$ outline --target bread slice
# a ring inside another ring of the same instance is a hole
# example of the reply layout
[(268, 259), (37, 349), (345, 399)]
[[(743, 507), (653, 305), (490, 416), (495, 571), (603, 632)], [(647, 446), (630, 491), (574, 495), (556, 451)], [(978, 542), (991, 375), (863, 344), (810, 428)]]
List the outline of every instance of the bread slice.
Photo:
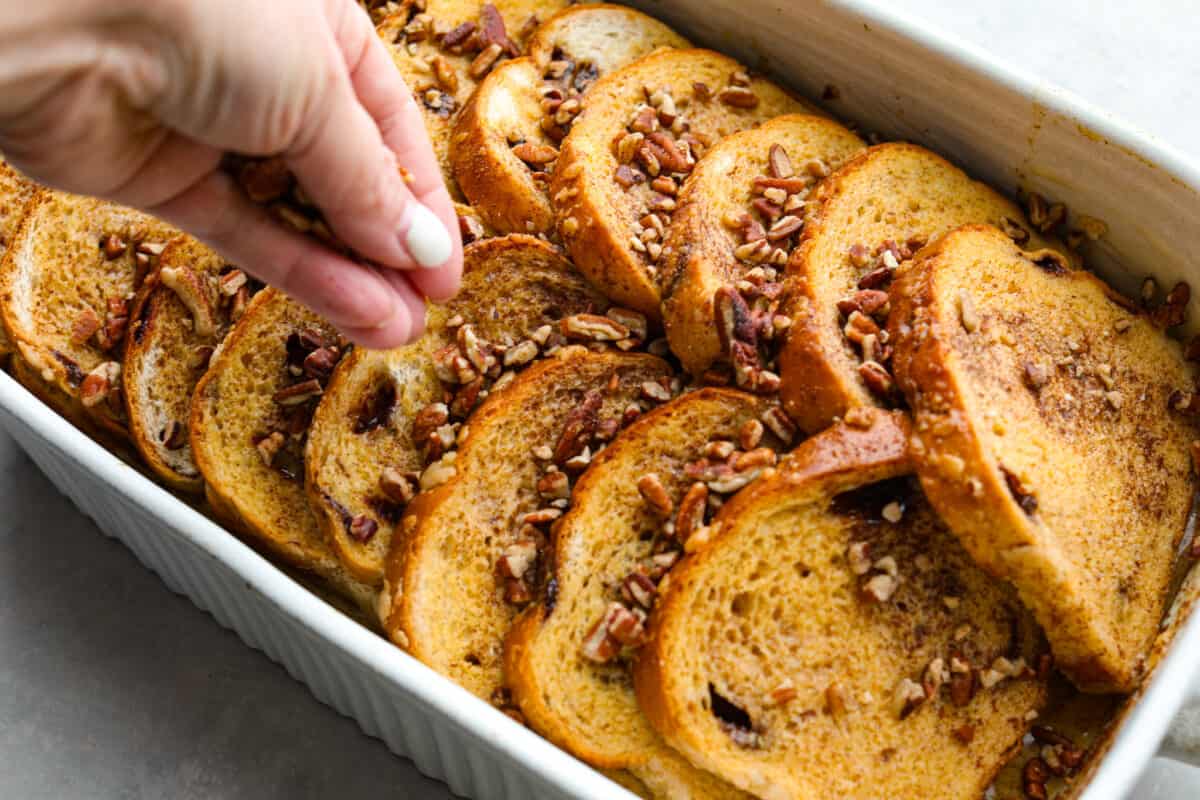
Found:
[(680, 181), (690, 172), (703, 152), (722, 138), (782, 114), (813, 109), (769, 81), (748, 75), (738, 62), (708, 50), (676, 49), (659, 51), (598, 79), (584, 99), (583, 108), (562, 144), (550, 188), (559, 232), (577, 266), (616, 302), (657, 319), (659, 315), (658, 272), (663, 255), (661, 235), (670, 222)]
[(936, 517), (912, 481), (903, 417), (872, 409), (854, 414), (855, 427), (841, 423), (805, 442), (779, 465), (726, 503), (716, 517), (707, 546), (688, 556), (671, 574), (651, 616), (650, 637), (635, 664), (635, 688), (641, 706), (654, 728), (695, 763), (763, 798), (853, 797), (978, 798), (1021, 739), (1044, 700), (1048, 658), (1041, 658), (1039, 630), (1008, 587), (980, 570)]
[(638, 353), (591, 352), (576, 346), (531, 366), (503, 389), (492, 393), (471, 419), (457, 448), (422, 474), (422, 493), (409, 505), (402, 523), (402, 536), (394, 539), (380, 606), (388, 635), (413, 655), (482, 698), (491, 699), (502, 687), (501, 646), (514, 615), (540, 591), (540, 555), (545, 539), (544, 527), (561, 514), (571, 475), (585, 466), (593, 448), (615, 433), (621, 422), (662, 391), (671, 376), (669, 365), (655, 357)]
[(312, 411), (334, 364), (345, 348), (332, 325), (270, 287), (257, 294), (212, 359), (210, 367), (196, 386), (189, 425), (193, 458), (204, 479), (207, 498), (217, 517), (255, 546), (292, 567), (314, 574), (364, 609), (374, 610), (374, 590), (350, 577), (326, 541), (305, 499), (303, 445)]
[(189, 442), (188, 423), (193, 392), (216, 347), (244, 311), (254, 291), (262, 286), (211, 250), (190, 236), (180, 236), (168, 243), (161, 256), (159, 272), (136, 299), (131, 316), (131, 332), (125, 339), (122, 378), (131, 441), (156, 476), (175, 490), (198, 494), (204, 485), (193, 459)]
[(990, 223), (1004, 226), (1030, 250), (1055, 246), (1027, 223), (1019, 207), (986, 185), (974, 181), (944, 159), (914, 144), (888, 143), (870, 148), (823, 182), (809, 203), (803, 234), (787, 268), (785, 315), (791, 319), (790, 333), (780, 355), (781, 395), (785, 407), (805, 432), (818, 431), (857, 406), (893, 406), (898, 399), (889, 365), (891, 349), (879, 332), (887, 313), (885, 293), (894, 267), (938, 235), (966, 223)]
[(554, 219), (547, 187), (559, 146), (580, 106), (581, 98), (597, 77), (619, 68), (659, 48), (689, 46), (687, 41), (657, 20), (629, 8), (607, 4), (569, 6), (539, 26), (530, 39), (527, 56), (503, 63), (483, 79), (455, 124), (451, 140), (450, 159), (459, 187), (484, 218), (501, 232), (551, 233)]
[(1181, 347), (1090, 273), (1066, 271), (1023, 251), (999, 230), (968, 225), (923, 250), (892, 287), (892, 333), (898, 382), (914, 412), (917, 467), (931, 502), (981, 565), (1012, 581), (1045, 628), (1059, 666), (1081, 690), (1127, 692), (1137, 686), (1164, 609), (1173, 566), (1196, 487), (1190, 449), (1199, 432), (1193, 418), (1172, 409), (1178, 398), (1194, 391), (1195, 372), (1183, 359)]
[(38, 190), (0, 265), (0, 315), (11, 342), (29, 368), (102, 428), (120, 437), (126, 435), (126, 413), (121, 399), (120, 362), (131, 302), (145, 277), (153, 270), (164, 245), (179, 233), (166, 224), (144, 214), (108, 202), (47, 190)]
[[(2, 259), (24, 218), (28, 204), (36, 192), (37, 186), (22, 175), (0, 158), (0, 259)], [(2, 363), (12, 351), (12, 346), (6, 334), (2, 320), (0, 320), (0, 363)]]
[[(778, 309), (783, 267), (802, 231), (804, 201), (814, 183), (866, 147), (862, 140), (838, 123), (823, 117), (790, 113), (724, 139), (708, 151), (684, 183), (663, 247), (672, 254), (662, 264), (663, 319), (672, 349), (689, 372), (698, 376), (719, 360), (729, 361), (732, 336), (718, 336), (714, 307), (718, 290), (739, 293), (749, 309), (764, 314), (756, 336), (768, 344), (776, 339), (771, 316)], [(748, 382), (749, 370), (738, 370), (742, 385)], [(745, 352), (757, 355), (757, 345)]]
[[(608, 302), (584, 281), (556, 248), (532, 236), (514, 235), (480, 241), (465, 248), (463, 287), (453, 301), (429, 307), (425, 335), (414, 344), (388, 351), (355, 350), (340, 363), (314, 416), (305, 456), (308, 498), (325, 533), (347, 570), (365, 583), (380, 584), (394, 528), (428, 461), (439, 459), (445, 446), (437, 433), (443, 426), (450, 437), (496, 381), (504, 382), (546, 350), (556, 346), (561, 337), (549, 335), (564, 317), (587, 312), (604, 313)], [(491, 368), (463, 383), (438, 366), (464, 353), (457, 343), (470, 341), (493, 358)]]
[[(696, 477), (697, 466), (707, 467), (706, 453), (727, 443), (722, 462), (745, 458), (744, 452), (779, 443), (760, 420), (773, 407), (764, 399), (736, 390), (708, 388), (686, 394), (646, 414), (622, 433), (594, 461), (575, 486), (570, 508), (554, 531), (553, 574), (557, 589), (553, 606), (541, 602), (526, 609), (511, 630), (505, 644), (505, 676), (517, 704), (531, 727), (577, 756), (597, 766), (627, 769), (653, 788), (667, 782), (691, 787), (691, 796), (727, 797), (738, 794), (733, 787), (693, 767), (662, 741), (641, 715), (633, 692), (627, 658), (619, 657), (617, 642), (608, 647), (603, 623), (615, 602), (621, 606), (617, 613), (642, 619), (654, 602), (656, 586), (681, 552), (684, 525), (677, 522), (681, 513), (703, 524), (705, 500), (693, 492), (690, 504), (702, 503), (695, 518), (683, 500), (695, 485), (706, 487)], [(656, 507), (646, 497), (663, 498)], [(636, 638), (627, 652), (636, 653)]]
[(503, 59), (519, 56), (530, 34), (539, 23), (567, 5), (567, 0), (497, 0), (492, 4), (476, 0), (403, 0), (378, 11), (377, 33), (390, 50), (395, 64), (422, 112), (435, 154), (453, 199), (462, 200), (462, 194), (453, 178), (449, 155), (450, 135), (454, 119), (484, 76)]

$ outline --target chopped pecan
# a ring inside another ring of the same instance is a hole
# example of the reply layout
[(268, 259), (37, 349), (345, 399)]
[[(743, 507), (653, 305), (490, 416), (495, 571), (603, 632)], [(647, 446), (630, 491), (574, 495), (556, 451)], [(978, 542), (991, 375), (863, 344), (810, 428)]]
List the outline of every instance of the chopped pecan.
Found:
[(657, 586), (647, 575), (639, 571), (632, 571), (621, 583), (621, 594), (631, 603), (635, 604), (648, 611), (652, 608), (657, 594)]
[(529, 165), (543, 166), (558, 158), (558, 149), (547, 145), (538, 145), (530, 143), (522, 143), (512, 148), (513, 154), (523, 162)]
[(756, 93), (748, 87), (732, 85), (718, 92), (717, 99), (723, 104), (738, 108), (751, 109), (757, 107), (759, 103), (759, 99)]
[(703, 525), (705, 512), (709, 495), (709, 488), (705, 483), (695, 482), (689, 488), (680, 501), (675, 520), (674, 536), (684, 544), (692, 534)]
[(547, 499), (564, 499), (570, 497), (570, 482), (568, 476), (563, 472), (557, 470), (545, 473), (537, 482), (536, 489), (540, 496)]
[(347, 532), (352, 538), (361, 543), (365, 543), (371, 540), (377, 532), (379, 527), (377, 522), (365, 514), (358, 514), (351, 519), (347, 527)]
[(630, 334), (629, 329), (611, 318), (594, 314), (582, 313), (564, 317), (560, 322), (561, 332), (570, 339), (590, 341), (607, 342), (616, 341), (627, 338)]
[(762, 415), (762, 421), (783, 444), (790, 444), (796, 433), (796, 426), (780, 406), (773, 406)]
[(101, 320), (94, 310), (86, 305), (76, 318), (72, 326), (70, 341), (74, 345), (81, 345), (88, 341), (101, 327)]
[(113, 360), (99, 364), (83, 378), (80, 388), (80, 401), (85, 408), (92, 408), (109, 399), (114, 391), (119, 391), (119, 378), (121, 371), (121, 365)]
[(793, 176), (793, 168), (789, 157), (785, 149), (780, 144), (771, 144), (768, 155), (768, 169), (771, 177), (778, 178), (788, 178)]
[(885, 398), (891, 394), (894, 387), (894, 381), (889, 371), (882, 365), (875, 361), (867, 361), (859, 366), (859, 374), (868, 388), (876, 395)]
[(905, 719), (924, 703), (927, 698), (922, 685), (908, 678), (903, 678), (898, 685), (895, 692), (893, 704), (900, 720)]
[(497, 573), (504, 577), (520, 581), (535, 564), (539, 555), (538, 541), (528, 538), (517, 541), (505, 548), (499, 558), (496, 565)]
[(848, 298), (838, 301), (837, 306), (840, 312), (847, 317), (852, 313), (856, 311), (867, 316), (886, 315), (889, 302), (888, 294), (882, 291), (870, 289), (858, 291)]
[(670, 515), (674, 509), (674, 504), (660, 478), (655, 473), (648, 473), (637, 480), (637, 489), (647, 504), (655, 513), (665, 517)]
[(279, 390), (273, 395), (273, 400), (280, 406), (293, 406), (306, 403), (322, 395), (323, 388), (318, 380), (310, 379)]
[(388, 467), (383, 470), (379, 483), (379, 489), (386, 498), (398, 504), (405, 505), (412, 500), (415, 495), (419, 478), (415, 473), (402, 471), (394, 467)]
[(100, 241), (100, 246), (107, 260), (114, 260), (124, 254), (127, 249), (127, 244), (120, 237), (115, 234), (106, 234)]
[(553, 452), (553, 462), (560, 465), (583, 452), (598, 425), (598, 413), (604, 400), (599, 391), (593, 390), (586, 393), (582, 401), (568, 416), (562, 432)]

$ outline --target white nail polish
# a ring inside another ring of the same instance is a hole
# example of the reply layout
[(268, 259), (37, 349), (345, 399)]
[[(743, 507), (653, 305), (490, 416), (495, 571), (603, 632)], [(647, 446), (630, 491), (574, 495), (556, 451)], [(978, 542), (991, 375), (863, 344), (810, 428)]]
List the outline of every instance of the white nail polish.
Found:
[(410, 222), (405, 238), (406, 248), (420, 267), (428, 269), (440, 267), (450, 258), (452, 251), (452, 241), (444, 225), (431, 210), (422, 204), (413, 202), (409, 216)]

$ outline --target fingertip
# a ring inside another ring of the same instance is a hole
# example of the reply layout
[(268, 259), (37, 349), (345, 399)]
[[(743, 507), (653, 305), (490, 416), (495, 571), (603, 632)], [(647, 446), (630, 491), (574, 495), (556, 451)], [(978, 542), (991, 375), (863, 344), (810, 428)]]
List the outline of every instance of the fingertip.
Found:
[(402, 242), (416, 264), (421, 268), (427, 270), (440, 270), (452, 258), (454, 251), (453, 234), (432, 210), (422, 203), (414, 200), (408, 207), (402, 233)]

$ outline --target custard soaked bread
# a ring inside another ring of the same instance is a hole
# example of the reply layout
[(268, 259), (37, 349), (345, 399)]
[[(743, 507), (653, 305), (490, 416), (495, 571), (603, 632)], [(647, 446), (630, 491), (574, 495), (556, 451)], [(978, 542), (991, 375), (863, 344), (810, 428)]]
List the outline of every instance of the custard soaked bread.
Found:
[(802, 444), (773, 471), (751, 484), (718, 511), (709, 543), (674, 569), (652, 612), (649, 639), (634, 666), (635, 686), (640, 704), (655, 729), (695, 763), (764, 798), (931, 798), (976, 800), (1020, 741), (1044, 699), (1049, 657), (1039, 653), (1038, 629), (1009, 588), (982, 572), (938, 520), (911, 480), (903, 417), (863, 408), (851, 416), (854, 424), (840, 423)]
[(421, 111), (434, 151), (452, 197), (461, 201), (462, 195), (453, 179), (449, 156), (450, 135), (455, 118), (482, 78), (503, 60), (520, 56), (529, 35), (539, 23), (567, 5), (566, 0), (501, 0), (485, 3), (474, 0), (402, 0), (376, 9), (377, 33), (390, 50), (395, 64)]
[(465, 249), (463, 287), (454, 299), (443, 305), (429, 305), (425, 335), (414, 344), (388, 351), (353, 351), (338, 367), (315, 414), (306, 450), (307, 494), (321, 526), (346, 568), (363, 582), (381, 583), (388, 547), (403, 509), (417, 489), (422, 471), (452, 448), (469, 415), (497, 384), (503, 385), (521, 368), (567, 341), (561, 331), (562, 320), (603, 313), (609, 305), (551, 245), (530, 236), (512, 235), (471, 244)]
[(597, 78), (661, 47), (688, 47), (688, 42), (661, 22), (639, 12), (615, 4), (576, 5), (563, 10), (538, 27), (527, 46), (528, 55), (499, 65), (482, 81), (453, 128), (450, 159), (460, 188), (484, 219), (500, 231), (547, 233), (553, 228), (553, 211), (547, 189), (560, 143), (582, 105), (580, 99)]
[[(13, 239), (26, 212), (28, 204), (37, 191), (37, 187), (0, 158), (0, 259), (4, 255)], [(12, 351), (12, 347), (4, 331), (4, 326), (0, 323), (0, 364)]]
[(204, 484), (192, 457), (188, 428), (192, 395), (214, 352), (231, 326), (242, 316), (252, 294), (261, 285), (202, 244), (188, 236), (180, 236), (168, 243), (161, 256), (157, 280), (138, 296), (131, 312), (131, 330), (125, 341), (122, 376), (130, 437), (146, 464), (171, 488), (190, 493), (200, 493)]
[[(824, 117), (797, 114), (781, 116), (751, 130), (733, 134), (713, 146), (697, 164), (678, 195), (678, 206), (666, 235), (662, 271), (663, 317), (670, 345), (690, 374), (700, 375), (716, 361), (733, 361), (739, 386), (753, 382), (751, 356), (759, 356), (759, 341), (741, 349), (728, 331), (719, 334), (724, 318), (737, 316), (734, 306), (745, 306), (744, 314), (759, 313), (763, 322), (755, 336), (768, 346), (786, 333), (771, 323), (779, 305), (783, 269), (802, 231), (807, 196), (816, 182), (866, 147), (858, 137), (839, 124)], [(722, 315), (713, 314), (720, 294)], [(740, 358), (731, 359), (731, 345)]]
[(559, 151), (550, 192), (555, 209), (557, 229), (578, 267), (616, 302), (658, 319), (659, 313), (658, 274), (666, 254), (661, 240), (676, 207), (679, 186), (708, 147), (729, 134), (750, 128), (781, 114), (812, 109), (771, 82), (748, 75), (742, 66), (730, 58), (707, 50), (679, 49), (658, 51), (599, 79), (583, 98), (583, 105)]
[(209, 368), (196, 387), (190, 420), (191, 446), (194, 460), (204, 478), (206, 495), (216, 515), (232, 529), (243, 533), (250, 543), (292, 566), (325, 580), (331, 588), (364, 609), (373, 609), (374, 594), (371, 588), (353, 579), (344, 569), (324, 537), (305, 499), (303, 448), (312, 413), (332, 370), (345, 349), (338, 334), (327, 322), (270, 287), (257, 294), (213, 358)]
[(151, 274), (166, 243), (179, 234), (172, 227), (142, 213), (107, 202), (43, 189), (36, 194), (0, 265), (0, 317), (13, 347), (25, 362), (29, 373), (38, 375), (45, 386), (44, 395), (57, 398), (68, 415), (87, 415), (100, 428), (122, 438), (126, 433), (126, 411), (121, 396), (121, 355), (132, 302), (146, 277)]
[(592, 462), (573, 490), (571, 507), (554, 531), (552, 567), (557, 589), (553, 605), (542, 603), (529, 607), (513, 626), (505, 645), (505, 676), (514, 698), (530, 727), (594, 766), (627, 769), (660, 796), (671, 796), (670, 785), (687, 785), (694, 797), (727, 797), (737, 794), (733, 787), (694, 767), (662, 741), (639, 711), (629, 675), (629, 661), (641, 644), (646, 614), (654, 605), (659, 585), (681, 554), (687, 540), (705, 522), (710, 496), (715, 500), (735, 491), (772, 464), (781, 441), (772, 433), (778, 408), (753, 395), (728, 389), (707, 389), (688, 393), (652, 411), (630, 426)]
[(937, 235), (967, 223), (991, 223), (1003, 228), (1026, 249), (1035, 250), (1051, 246), (1026, 220), (1018, 207), (989, 187), (975, 181), (936, 154), (911, 144), (889, 143), (872, 147), (824, 181), (809, 201), (803, 234), (787, 268), (785, 315), (791, 319), (790, 333), (780, 355), (781, 397), (787, 410), (805, 431), (817, 432), (855, 406), (894, 405), (898, 398), (890, 368), (891, 345), (880, 332), (887, 315), (886, 290), (896, 267)]
[(915, 414), (915, 460), (930, 501), (980, 564), (1011, 581), (1044, 627), (1058, 665), (1081, 690), (1126, 692), (1136, 687), (1163, 612), (1176, 551), (1183, 534), (1195, 485), (1189, 448), (1199, 431), (1187, 411), (1196, 375), (1183, 358), (1180, 346), (1090, 273), (1064, 271), (1056, 262), (1025, 253), (998, 229), (968, 225), (927, 248), (901, 274), (891, 291), (897, 379)]
[(477, 695), (491, 700), (501, 688), (501, 646), (514, 615), (542, 592), (543, 557), (547, 526), (560, 516), (570, 494), (570, 481), (586, 466), (596, 448), (616, 435), (622, 424), (669, 392), (670, 368), (652, 355), (589, 351), (575, 346), (537, 363), (490, 396), (472, 416), (456, 450), (448, 453), (423, 473), (422, 493), (409, 505), (390, 555), (380, 609), (389, 636), (413, 655)]

